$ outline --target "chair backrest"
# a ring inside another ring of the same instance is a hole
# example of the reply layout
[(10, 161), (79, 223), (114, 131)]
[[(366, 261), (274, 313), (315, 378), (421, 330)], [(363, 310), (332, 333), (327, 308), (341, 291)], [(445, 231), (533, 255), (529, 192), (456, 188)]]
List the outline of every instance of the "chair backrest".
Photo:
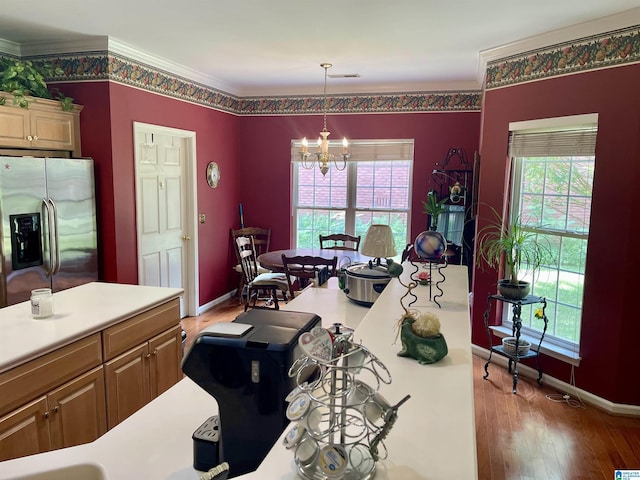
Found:
[(256, 259), (256, 255), (254, 241), (253, 237), (245, 236), (239, 236), (235, 238), (234, 244), (236, 247), (236, 252), (246, 283), (249, 283), (255, 279), (258, 274), (258, 269)]
[(361, 236), (354, 236), (346, 234), (332, 234), (328, 235), (319, 235), (321, 249), (347, 250), (352, 251), (358, 251), (361, 238)]
[[(234, 246), (236, 238), (241, 237), (253, 237), (254, 249), (256, 257), (262, 254), (269, 251), (270, 245), (271, 228), (249, 227), (238, 229), (231, 229), (231, 236)], [(237, 258), (238, 262), (240, 263), (240, 258)]]
[(337, 255), (330, 259), (313, 256), (299, 256), (287, 257), (284, 253), (282, 256), (282, 262), (289, 286), (289, 291), (292, 298), (295, 296), (294, 282), (297, 278), (298, 285), (301, 290), (307, 285), (310, 279), (315, 279), (317, 273), (326, 267), (328, 270), (328, 276), (337, 276)]

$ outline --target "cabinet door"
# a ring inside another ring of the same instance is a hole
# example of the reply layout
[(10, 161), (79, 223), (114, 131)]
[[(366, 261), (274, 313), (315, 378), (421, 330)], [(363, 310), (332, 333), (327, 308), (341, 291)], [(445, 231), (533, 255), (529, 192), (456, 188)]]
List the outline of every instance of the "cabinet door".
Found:
[[(31, 141), (28, 139), (30, 127), (29, 120), (29, 111), (25, 109), (9, 106), (0, 106), (0, 145), (8, 147), (27, 148), (31, 147)], [(6, 102), (12, 102), (8, 98)]]
[(105, 363), (105, 376), (107, 407), (107, 418), (108, 428), (111, 429), (150, 401), (149, 368), (149, 362), (148, 343), (145, 343)]
[(54, 449), (83, 444), (93, 441), (106, 432), (106, 408), (104, 378), (103, 368), (100, 366), (62, 386), (49, 394), (47, 398), (50, 411), (50, 427), (52, 448)]
[(52, 112), (48, 111), (44, 112), (33, 110), (30, 114), (30, 129), (32, 140), (31, 144), (33, 148), (63, 150), (74, 151), (74, 118), (73, 114), (64, 112)]
[(44, 452), (51, 449), (48, 420), (47, 402), (44, 396), (32, 402), (11, 412), (0, 419), (0, 461)]
[(182, 354), (181, 343), (181, 327), (178, 326), (153, 338), (149, 341), (150, 363), (150, 374), (151, 398), (155, 398), (162, 393), (167, 390), (182, 378), (182, 372), (180, 367)]

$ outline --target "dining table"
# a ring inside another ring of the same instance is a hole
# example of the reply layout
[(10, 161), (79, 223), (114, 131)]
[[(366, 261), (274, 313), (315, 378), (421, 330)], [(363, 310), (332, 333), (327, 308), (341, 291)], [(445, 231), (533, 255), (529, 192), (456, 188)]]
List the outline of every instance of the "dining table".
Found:
[(284, 268), (282, 258), (283, 253), (286, 257), (303, 256), (309, 256), (320, 257), (328, 259), (332, 259), (334, 256), (338, 258), (338, 267), (343, 267), (357, 263), (367, 263), (374, 258), (363, 255), (356, 251), (313, 248), (293, 248), (295, 249), (275, 250), (263, 253), (258, 256), (257, 260), (261, 267), (276, 272), (284, 272)]

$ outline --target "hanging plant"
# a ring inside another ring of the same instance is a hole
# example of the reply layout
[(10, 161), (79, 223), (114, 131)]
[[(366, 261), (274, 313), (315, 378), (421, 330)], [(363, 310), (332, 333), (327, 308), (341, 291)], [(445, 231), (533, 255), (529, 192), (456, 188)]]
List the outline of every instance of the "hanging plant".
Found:
[[(43, 63), (35, 64), (29, 60), (20, 60), (4, 57), (0, 57), (0, 90), (7, 92), (13, 95), (13, 104), (23, 108), (28, 108), (29, 104), (28, 96), (49, 99), (55, 98), (47, 88), (45, 77), (59, 76), (63, 74), (63, 70), (48, 63)], [(56, 89), (55, 91), (56, 95), (55, 99), (60, 101), (63, 110), (68, 111), (73, 109), (72, 98), (67, 97)], [(0, 104), (4, 104), (6, 99), (2, 97)]]

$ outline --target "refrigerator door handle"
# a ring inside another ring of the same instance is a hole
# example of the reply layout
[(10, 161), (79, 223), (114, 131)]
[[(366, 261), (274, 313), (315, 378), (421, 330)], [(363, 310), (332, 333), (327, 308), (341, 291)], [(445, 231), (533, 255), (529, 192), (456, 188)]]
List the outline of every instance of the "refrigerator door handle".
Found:
[(53, 222), (52, 213), (47, 199), (43, 198), (42, 203), (43, 209), (46, 217), (49, 248), (49, 264), (48, 268), (45, 268), (46, 276), (49, 277), (52, 275), (55, 267), (53, 255), (54, 241)]
[(51, 207), (53, 222), (54, 229), (55, 251), (55, 263), (52, 267), (52, 274), (55, 274), (59, 272), (61, 267), (60, 254), (59, 234), (58, 229), (58, 210), (56, 204), (50, 197), (48, 200)]

